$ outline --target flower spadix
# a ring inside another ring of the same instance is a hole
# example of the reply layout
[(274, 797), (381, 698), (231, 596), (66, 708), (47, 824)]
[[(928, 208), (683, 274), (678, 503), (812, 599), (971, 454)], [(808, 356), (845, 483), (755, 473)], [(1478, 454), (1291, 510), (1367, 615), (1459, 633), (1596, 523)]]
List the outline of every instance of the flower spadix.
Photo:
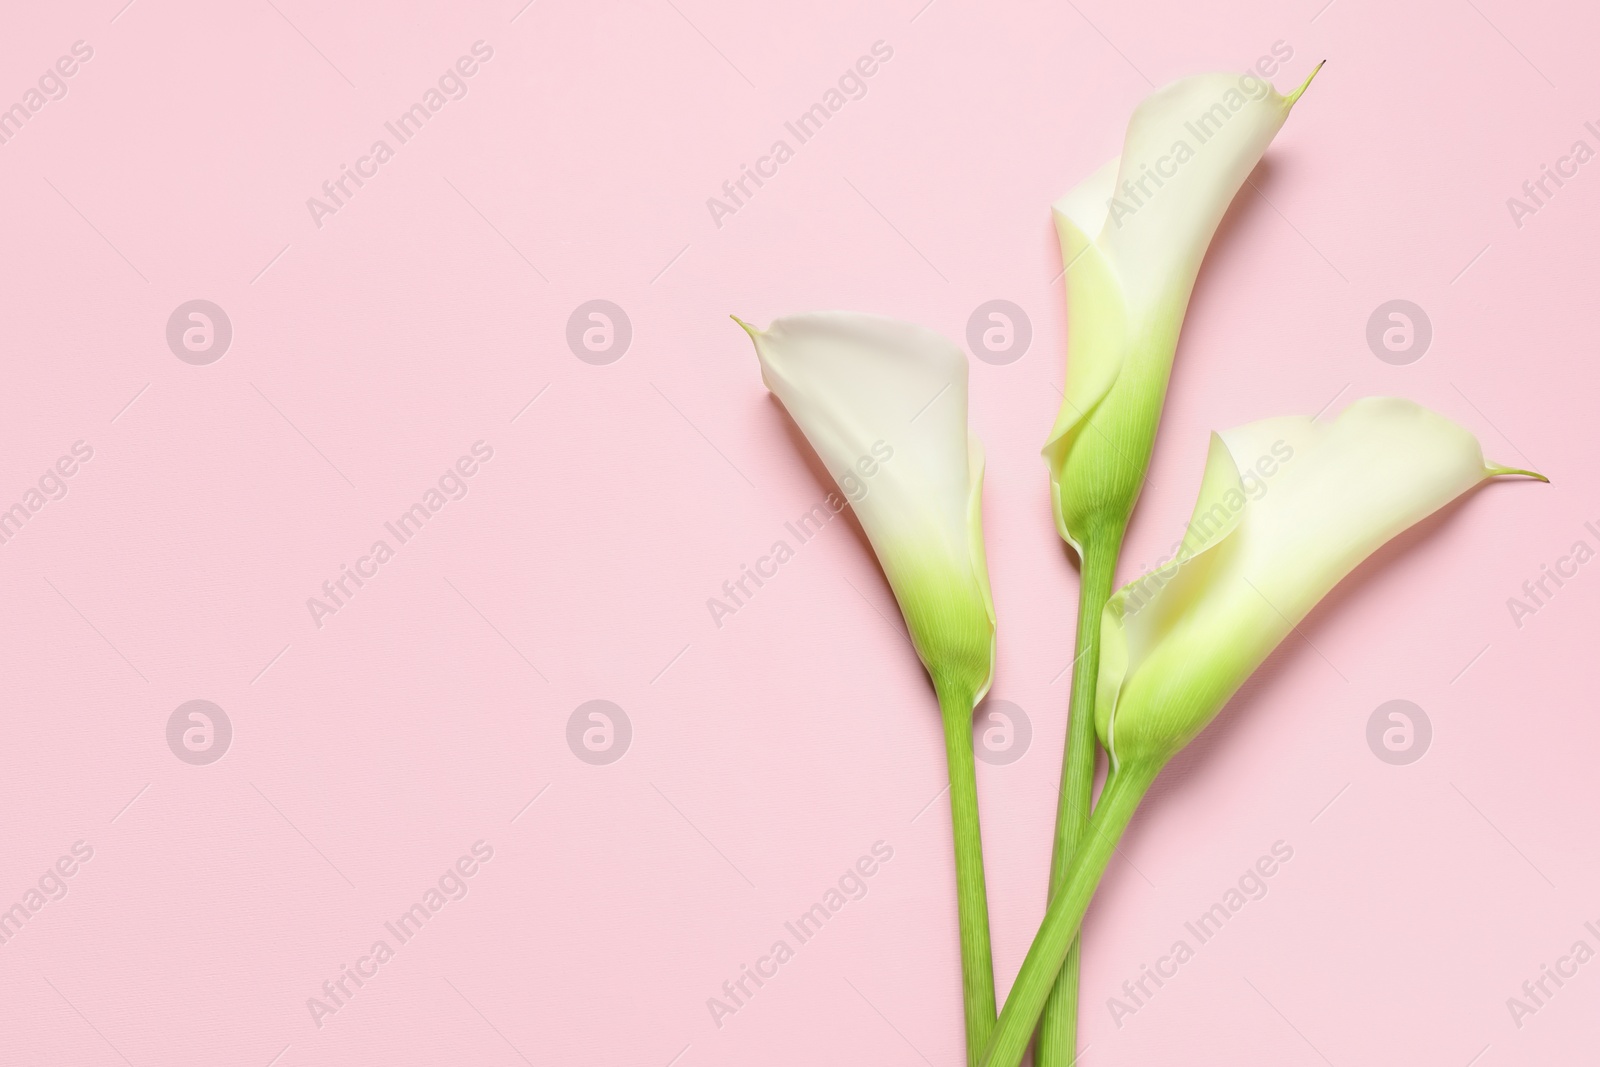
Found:
[(1122, 152), (1053, 205), (1065, 271), (1068, 312), (1067, 373), (1063, 404), (1045, 448), (1059, 533), (1081, 553), (1085, 542), (1107, 528), (1119, 532), (1132, 510), (1148, 464), (1181, 326), (1201, 262), (1228, 206), (1277, 133), (1306, 84), (1285, 97), (1256, 75), (1214, 73), (1185, 78), (1153, 93), (1137, 107), (1128, 125)]
[(1542, 475), (1486, 463), (1477, 439), (1463, 427), (1407, 399), (1368, 398), (1353, 402), (1330, 424), (1299, 417), (1268, 419), (1212, 436), (1204, 477), (1187, 534), (1173, 563), (1135, 580), (1113, 595), (1102, 615), (1103, 641), (1096, 705), (1096, 730), (1115, 765), (1131, 762), (1159, 766), (1203, 729), (1254, 670), (1335, 585), (1384, 543), (1490, 477), (1515, 473), (1545, 480)]
[(899, 603), (916, 650), (942, 696), (959, 694), (968, 709), (988, 690), (994, 665), (995, 626), (981, 526), (982, 448), (967, 426), (967, 365), (965, 353), (934, 330), (889, 318), (846, 312), (820, 312), (781, 317), (763, 331), (740, 321), (754, 342), (765, 384), (783, 405), (850, 502)]

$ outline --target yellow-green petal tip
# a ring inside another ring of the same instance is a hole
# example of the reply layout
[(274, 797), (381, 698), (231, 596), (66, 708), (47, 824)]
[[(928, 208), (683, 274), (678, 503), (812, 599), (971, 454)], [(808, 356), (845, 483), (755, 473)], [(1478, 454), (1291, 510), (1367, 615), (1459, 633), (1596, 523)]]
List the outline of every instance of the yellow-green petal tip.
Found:
[(1325, 65), (1328, 60), (1321, 60), (1301, 84), (1286, 97), (1286, 107), (1292, 107), (1309, 86), (1316, 75)]
[(1551, 480), (1541, 473), (1532, 470), (1492, 465), (1486, 468), (1489, 476), (1518, 475), (1525, 476), (1548, 484)]

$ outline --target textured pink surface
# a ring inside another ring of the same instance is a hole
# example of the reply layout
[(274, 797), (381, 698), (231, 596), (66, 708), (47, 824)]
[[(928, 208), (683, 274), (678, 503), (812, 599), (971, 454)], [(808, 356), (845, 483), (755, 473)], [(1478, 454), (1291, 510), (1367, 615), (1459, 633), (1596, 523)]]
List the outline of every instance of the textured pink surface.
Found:
[[(1008, 987), (1041, 913), (1070, 658), (1076, 575), (1051, 526), (1040, 448), (1058, 404), (1064, 319), (1047, 204), (1116, 150), (1128, 111), (1154, 85), (1207, 68), (1242, 69), (1283, 42), (1282, 89), (1329, 60), (1224, 224), (1197, 289), (1125, 576), (1162, 557), (1187, 518), (1209, 429), (1385, 392), (1409, 395), (1469, 425), (1502, 463), (1538, 465), (1556, 484), (1495, 483), (1384, 552), (1318, 611), (1162, 781), (1125, 842), (1086, 930), (1085, 1064), (1562, 1064), (1595, 1047), (1600, 962), (1588, 962), (1516, 1022), (1506, 1002), (1581, 939), (1600, 950), (1594, 670), (1600, 563), (1588, 563), (1517, 626), (1506, 602), (1581, 539), (1600, 549), (1593, 316), (1600, 163), (1588, 163), (1519, 221), (1505, 203), (1600, 121), (1593, 17), (1556, 2), (1021, 4), (933, 3), (741, 5), (698, 0), (320, 6), (300, 0), (103, 0), (14, 11), (0, 44), (0, 102), (19, 101), (80, 40), (93, 52), (0, 146), (6, 216), (0, 506), (42, 504), (0, 549), (0, 644), (7, 723), (0, 903), (42, 904), (0, 948), (0, 1063), (83, 1065), (960, 1063), (962, 1024), (938, 719), (881, 577), (850, 520), (832, 522), (719, 628), (706, 606), (829, 488), (760, 384), (747, 338), (728, 320), (839, 306), (922, 320), (961, 341), (973, 308), (1006, 298), (1032, 319), (1032, 347), (1010, 365), (972, 364), (972, 422), (990, 454), (985, 518), (1001, 633), (997, 696), (1025, 709), (1033, 742), (1019, 761), (980, 767), (999, 983)], [(1434, 339), (1421, 361), (1390, 366), (1366, 346), (1367, 318), (1391, 298), (1424, 307)], [(1422, 706), (1434, 730), (1424, 759), (1393, 767), (1367, 748), (1367, 719), (1394, 698)], [(194, 298), (223, 307), (234, 332), (223, 359), (192, 366), (167, 347), (168, 316)], [(609, 366), (576, 359), (565, 338), (572, 310), (600, 298), (626, 310), (632, 345)], [(234, 732), (224, 759), (194, 766), (168, 748), (168, 717), (191, 699), (222, 707)], [(600, 698), (625, 710), (632, 737), (620, 761), (585, 763), (566, 740), (574, 709)], [(1185, 929), (1278, 841), (1294, 856), (1203, 946)], [(806, 944), (785, 930), (880, 841), (893, 855)], [(879, 42), (893, 54), (805, 145), (785, 130)], [(735, 212), (714, 221), (705, 201), (783, 138), (795, 151)], [(395, 551), (336, 612), (314, 621), (306, 602), (383, 539)], [(794, 952), (735, 1014), (714, 1020), (706, 1003), (784, 939)], [(1182, 938), (1195, 954), (1131, 1015), (1106, 1003)], [(481, 42), (493, 55), (444, 80), (437, 113), (403, 145), (386, 129)], [(306, 1005), (382, 939), (393, 951), (332, 1015)], [(384, 528), (441, 484), (441, 509), (404, 545)], [(370, 174), (331, 215), (306, 202), (357, 164)], [(441, 908), (404, 944), (384, 925), (433, 898)]]

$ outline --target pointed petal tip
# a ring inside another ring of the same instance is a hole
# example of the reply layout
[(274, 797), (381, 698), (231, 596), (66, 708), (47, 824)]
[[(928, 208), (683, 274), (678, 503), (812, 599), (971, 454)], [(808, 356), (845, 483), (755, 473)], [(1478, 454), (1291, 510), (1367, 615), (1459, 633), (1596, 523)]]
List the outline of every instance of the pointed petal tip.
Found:
[(1514, 468), (1496, 465), (1489, 465), (1486, 469), (1489, 477), (1512, 475), (1521, 475), (1547, 484), (1551, 482), (1550, 478), (1536, 471), (1526, 469)]
[(1320, 61), (1301, 84), (1286, 97), (1286, 107), (1292, 107), (1309, 86), (1319, 71), (1326, 65), (1327, 60)]

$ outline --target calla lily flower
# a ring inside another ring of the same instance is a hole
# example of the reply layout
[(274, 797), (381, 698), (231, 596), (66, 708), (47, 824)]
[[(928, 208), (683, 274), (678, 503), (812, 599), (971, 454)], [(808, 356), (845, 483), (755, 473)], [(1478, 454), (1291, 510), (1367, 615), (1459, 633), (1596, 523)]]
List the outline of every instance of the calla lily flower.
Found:
[(916, 651), (932, 680), (943, 714), (950, 769), (969, 1060), (975, 1064), (995, 1021), (995, 1000), (971, 737), (973, 709), (991, 685), (995, 659), (995, 623), (981, 525), (983, 449), (967, 428), (968, 370), (965, 353), (934, 330), (889, 318), (841, 312), (788, 315), (761, 331), (735, 318), (753, 339), (765, 383), (789, 413), (851, 503), (898, 601)]
[(850, 501), (900, 605), (917, 652), (938, 688), (955, 690), (974, 703), (988, 691), (994, 664), (994, 616), (981, 528), (982, 447), (967, 429), (967, 365), (965, 353), (934, 330), (883, 317), (837, 311), (781, 317), (763, 332), (741, 322), (754, 341), (765, 385), (782, 403)]
[[(1087, 824), (1095, 766), (1093, 720), (1102, 609), (1111, 591), (1122, 539), (1148, 467), (1183, 319), (1199, 269), (1221, 218), (1309, 83), (1283, 97), (1256, 74), (1211, 73), (1182, 79), (1150, 95), (1136, 108), (1126, 130), (1123, 151), (1059, 200), (1053, 209), (1063, 259), (1068, 311), (1067, 369), (1063, 403), (1045, 448), (1057, 530), (1079, 555), (1082, 566), (1074, 671), (1050, 884), (1052, 894), (1058, 889)], [(1039, 1067), (1067, 1067), (1076, 1061), (1077, 958), (1074, 952), (1041, 1027), (1036, 1058)]]
[(1053, 208), (1064, 265), (1069, 318), (1067, 378), (1063, 404), (1045, 448), (1059, 533), (1080, 552), (1102, 528), (1120, 529), (1131, 511), (1147, 468), (1181, 326), (1200, 266), (1220, 221), (1311, 79), (1286, 97), (1253, 74), (1212, 73), (1182, 79), (1150, 95), (1137, 107), (1128, 125), (1122, 153), (1061, 198)]
[(1096, 717), (1096, 731), (1115, 768), (1126, 762), (1160, 766), (1198, 734), (1277, 645), (1348, 573), (1384, 543), (1491, 476), (1535, 473), (1486, 463), (1476, 437), (1455, 423), (1406, 399), (1370, 398), (1351, 403), (1331, 424), (1300, 417), (1269, 419), (1213, 436), (1204, 477), (1187, 536), (1174, 563), (1119, 590), (1105, 607)]
[(1517, 474), (1547, 480), (1537, 473), (1485, 462), (1479, 443), (1469, 430), (1402, 398), (1369, 398), (1352, 403), (1329, 425), (1306, 418), (1269, 419), (1214, 436), (1194, 515), (1176, 561), (1119, 589), (1104, 609), (1096, 714), (1096, 732), (1111, 758), (1111, 773), (1062, 888), (1054, 897), (1005, 1006), (984, 1067), (1017, 1067), (1115, 844), (1160, 768), (1204, 728), (1270, 653), (1344, 577), (1387, 541), (1493, 476)]

